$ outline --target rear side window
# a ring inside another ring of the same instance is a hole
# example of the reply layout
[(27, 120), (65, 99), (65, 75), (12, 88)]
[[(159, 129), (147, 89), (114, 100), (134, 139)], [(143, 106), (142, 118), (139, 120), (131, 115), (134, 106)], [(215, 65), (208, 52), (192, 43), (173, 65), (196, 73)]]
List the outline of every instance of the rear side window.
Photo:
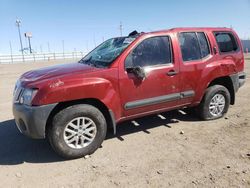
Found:
[(198, 32), (197, 35), (199, 41), (201, 52), (201, 57), (203, 58), (209, 55), (210, 54), (210, 50), (209, 47), (208, 42), (204, 33), (202, 32)]
[(201, 59), (201, 53), (199, 44), (198, 39), (195, 32), (186, 32), (184, 33), (180, 33), (179, 35), (179, 39), (182, 55), (183, 62), (184, 61), (188, 61), (197, 60)]
[(184, 32), (179, 34), (179, 41), (181, 49), (183, 62), (184, 61), (188, 61), (199, 60), (209, 55), (210, 54), (210, 50), (208, 41), (204, 32)]
[(229, 52), (234, 52), (238, 50), (238, 46), (234, 36), (230, 33), (224, 33), (226, 32), (221, 33), (222, 32), (218, 33), (215, 33), (215, 37), (218, 45), (219, 47), (220, 52), (224, 53)]

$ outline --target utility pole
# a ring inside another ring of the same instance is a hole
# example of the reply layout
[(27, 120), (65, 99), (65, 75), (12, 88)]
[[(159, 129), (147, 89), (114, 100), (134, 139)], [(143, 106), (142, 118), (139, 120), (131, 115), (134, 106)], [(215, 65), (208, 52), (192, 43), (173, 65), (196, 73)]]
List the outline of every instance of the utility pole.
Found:
[(63, 58), (65, 58), (64, 52), (65, 54), (64, 44), (64, 40), (62, 40), (62, 46), (63, 54)]
[(32, 37), (32, 33), (31, 32), (27, 32), (25, 33), (24, 34), (25, 38), (27, 39), (28, 37), (29, 49), (31, 55), (32, 52), (31, 41), (30, 41)]
[(29, 46), (30, 54), (32, 53), (32, 49), (30, 39), (30, 37), (28, 37)]
[(11, 60), (12, 64), (13, 62), (13, 57), (12, 46), (11, 41), (9, 41), (10, 50)]
[(50, 51), (50, 46), (49, 42), (47, 42), (48, 50), (49, 53)]
[(40, 47), (40, 52), (43, 53), (43, 49), (41, 44)]
[(121, 21), (119, 27), (120, 32), (120, 36), (122, 36), (123, 30), (123, 26)]
[[(248, 40), (250, 40), (250, 36), (249, 35)], [(250, 32), (250, 27), (249, 30)]]
[(95, 33), (93, 39), (94, 45), (96, 48), (96, 44)]
[(76, 59), (77, 57), (76, 48), (74, 48), (74, 54), (73, 58)]
[(28, 46), (27, 38), (25, 36), (25, 47), (24, 48)]
[(23, 47), (21, 35), (20, 28), (21, 24), (21, 20), (17, 19), (16, 20), (16, 25), (18, 29), (20, 43), (21, 49), (23, 60), (24, 61)]
[(86, 41), (86, 47), (87, 53), (89, 50), (88, 45), (88, 41)]

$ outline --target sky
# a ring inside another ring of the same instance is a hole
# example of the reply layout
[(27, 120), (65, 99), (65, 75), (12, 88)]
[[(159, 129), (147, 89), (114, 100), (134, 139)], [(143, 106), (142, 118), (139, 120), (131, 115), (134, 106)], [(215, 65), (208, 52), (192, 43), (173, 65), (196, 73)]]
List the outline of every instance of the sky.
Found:
[(21, 26), (22, 39), (24, 47), (28, 47), (28, 43), (24, 35), (25, 32), (32, 32), (31, 44), (33, 49), (38, 52), (63, 52), (63, 40), (65, 52), (80, 51), (87, 52), (103, 41), (112, 37), (120, 36), (119, 24), (122, 23), (122, 34), (126, 35), (134, 30), (147, 32), (177, 27), (233, 27), (242, 39), (246, 39), (250, 38), (250, 0), (190, 0), (186, 1), (182, 0), (146, 0), (142, 1), (130, 0), (93, 0), (89, 1), (79, 0), (4, 0), (0, 0), (0, 54), (10, 54), (10, 42), (14, 53), (20, 53), (20, 45), (17, 28), (15, 24), (16, 17), (22, 21)]

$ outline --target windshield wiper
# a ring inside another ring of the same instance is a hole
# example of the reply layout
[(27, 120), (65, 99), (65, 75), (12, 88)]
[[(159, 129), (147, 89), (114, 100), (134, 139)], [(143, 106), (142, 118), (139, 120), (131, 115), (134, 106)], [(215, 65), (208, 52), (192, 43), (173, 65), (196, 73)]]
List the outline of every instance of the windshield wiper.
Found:
[(78, 62), (81, 63), (82, 63), (95, 67), (100, 67), (97, 63), (96, 61), (92, 60), (92, 56), (91, 56), (87, 59), (82, 59)]
[(83, 63), (89, 65), (93, 65), (93, 62), (91, 62), (92, 56), (91, 56), (87, 59), (82, 59), (78, 62), (81, 63)]
[(92, 57), (91, 55), (88, 59), (82, 59), (78, 62), (81, 63), (87, 63), (91, 61)]

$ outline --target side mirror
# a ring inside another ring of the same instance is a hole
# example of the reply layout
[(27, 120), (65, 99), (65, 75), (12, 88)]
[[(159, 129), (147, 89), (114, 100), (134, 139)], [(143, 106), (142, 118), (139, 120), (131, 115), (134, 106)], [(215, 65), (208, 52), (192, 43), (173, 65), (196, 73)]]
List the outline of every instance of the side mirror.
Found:
[(126, 68), (126, 70), (128, 73), (132, 73), (138, 78), (142, 80), (144, 80), (146, 76), (146, 74), (143, 68), (139, 66), (135, 66), (137, 67), (130, 67)]

